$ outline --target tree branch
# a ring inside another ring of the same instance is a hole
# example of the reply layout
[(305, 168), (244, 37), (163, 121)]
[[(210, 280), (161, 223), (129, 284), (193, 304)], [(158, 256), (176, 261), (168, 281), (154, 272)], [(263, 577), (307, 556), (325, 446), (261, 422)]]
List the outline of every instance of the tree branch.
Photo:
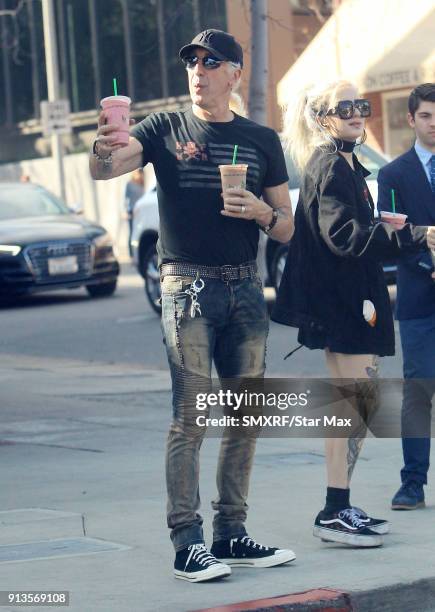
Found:
[(0, 17), (5, 16), (9, 16), (13, 18), (16, 18), (18, 14), (22, 9), (24, 6), (26, 0), (19, 0), (19, 2), (16, 8), (14, 9), (4, 9), (0, 10)]

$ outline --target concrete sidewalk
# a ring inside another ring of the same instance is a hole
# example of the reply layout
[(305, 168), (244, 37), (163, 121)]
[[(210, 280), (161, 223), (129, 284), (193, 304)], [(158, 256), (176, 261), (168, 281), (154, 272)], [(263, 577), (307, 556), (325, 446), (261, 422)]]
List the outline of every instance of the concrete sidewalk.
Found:
[[(234, 569), (231, 577), (221, 582), (194, 585), (172, 578), (173, 553), (165, 523), (164, 447), (170, 414), (169, 378), (166, 372), (60, 360), (13, 357), (1, 360), (0, 381), (2, 392), (2, 418), (0, 426), (1, 480), (0, 545), (0, 590), (69, 590), (71, 612), (183, 612), (324, 588), (355, 594), (348, 606), (358, 605), (358, 610), (412, 612), (429, 611), (434, 600), (435, 534), (435, 492), (428, 486), (426, 509), (411, 513), (395, 513), (389, 510), (390, 498), (398, 486), (401, 451), (399, 440), (368, 440), (356, 469), (351, 502), (368, 510), (373, 516), (389, 518), (393, 528), (383, 548), (360, 550), (323, 543), (311, 536), (313, 518), (324, 502), (325, 480), (322, 441), (306, 439), (260, 439), (251, 485), (248, 533), (264, 544), (293, 548), (298, 558), (288, 566), (262, 570)], [(214, 478), (219, 440), (207, 439), (202, 447), (201, 492), (206, 539), (210, 544), (212, 512), (209, 501), (215, 496)], [(31, 610), (53, 610), (49, 607), (27, 607)], [(293, 608), (282, 605), (280, 610), (320, 608)], [(17, 610), (7, 605), (0, 610)], [(18, 400), (16, 388), (22, 385)], [(26, 372), (26, 387), (21, 383)]]

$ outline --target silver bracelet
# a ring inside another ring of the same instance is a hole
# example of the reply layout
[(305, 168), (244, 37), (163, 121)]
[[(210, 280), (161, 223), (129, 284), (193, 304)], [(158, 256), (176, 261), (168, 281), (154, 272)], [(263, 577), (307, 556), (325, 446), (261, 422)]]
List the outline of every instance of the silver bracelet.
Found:
[(93, 156), (98, 162), (102, 162), (104, 165), (108, 166), (112, 164), (113, 160), (112, 153), (110, 153), (108, 157), (104, 158), (99, 155), (97, 151), (96, 145), (98, 141), (99, 140), (95, 140), (92, 147)]

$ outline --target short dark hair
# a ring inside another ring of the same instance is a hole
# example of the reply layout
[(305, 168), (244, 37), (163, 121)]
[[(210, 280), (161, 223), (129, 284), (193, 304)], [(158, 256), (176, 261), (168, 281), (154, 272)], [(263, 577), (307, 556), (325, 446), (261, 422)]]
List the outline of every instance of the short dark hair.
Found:
[(422, 101), (426, 101), (435, 102), (435, 83), (425, 83), (417, 86), (411, 93), (408, 99), (408, 109), (413, 118), (415, 117), (415, 114), (419, 107)]

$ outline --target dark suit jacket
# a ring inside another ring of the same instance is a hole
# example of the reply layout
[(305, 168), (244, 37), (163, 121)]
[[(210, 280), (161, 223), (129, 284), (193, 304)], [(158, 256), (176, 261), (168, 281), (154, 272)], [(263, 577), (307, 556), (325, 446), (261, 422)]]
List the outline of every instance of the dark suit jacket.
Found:
[[(413, 224), (422, 226), (435, 225), (435, 195), (432, 190), (424, 169), (414, 147), (381, 169), (378, 178), (379, 191), (378, 196), (378, 210), (392, 211), (391, 188), (395, 191), (396, 210), (408, 215), (408, 221)], [(433, 270), (431, 258), (429, 250), (417, 254), (413, 254), (405, 252), (401, 253), (399, 259), (397, 285), (396, 318), (400, 320), (407, 319), (417, 319), (427, 317), (435, 313), (435, 282), (430, 275)]]

